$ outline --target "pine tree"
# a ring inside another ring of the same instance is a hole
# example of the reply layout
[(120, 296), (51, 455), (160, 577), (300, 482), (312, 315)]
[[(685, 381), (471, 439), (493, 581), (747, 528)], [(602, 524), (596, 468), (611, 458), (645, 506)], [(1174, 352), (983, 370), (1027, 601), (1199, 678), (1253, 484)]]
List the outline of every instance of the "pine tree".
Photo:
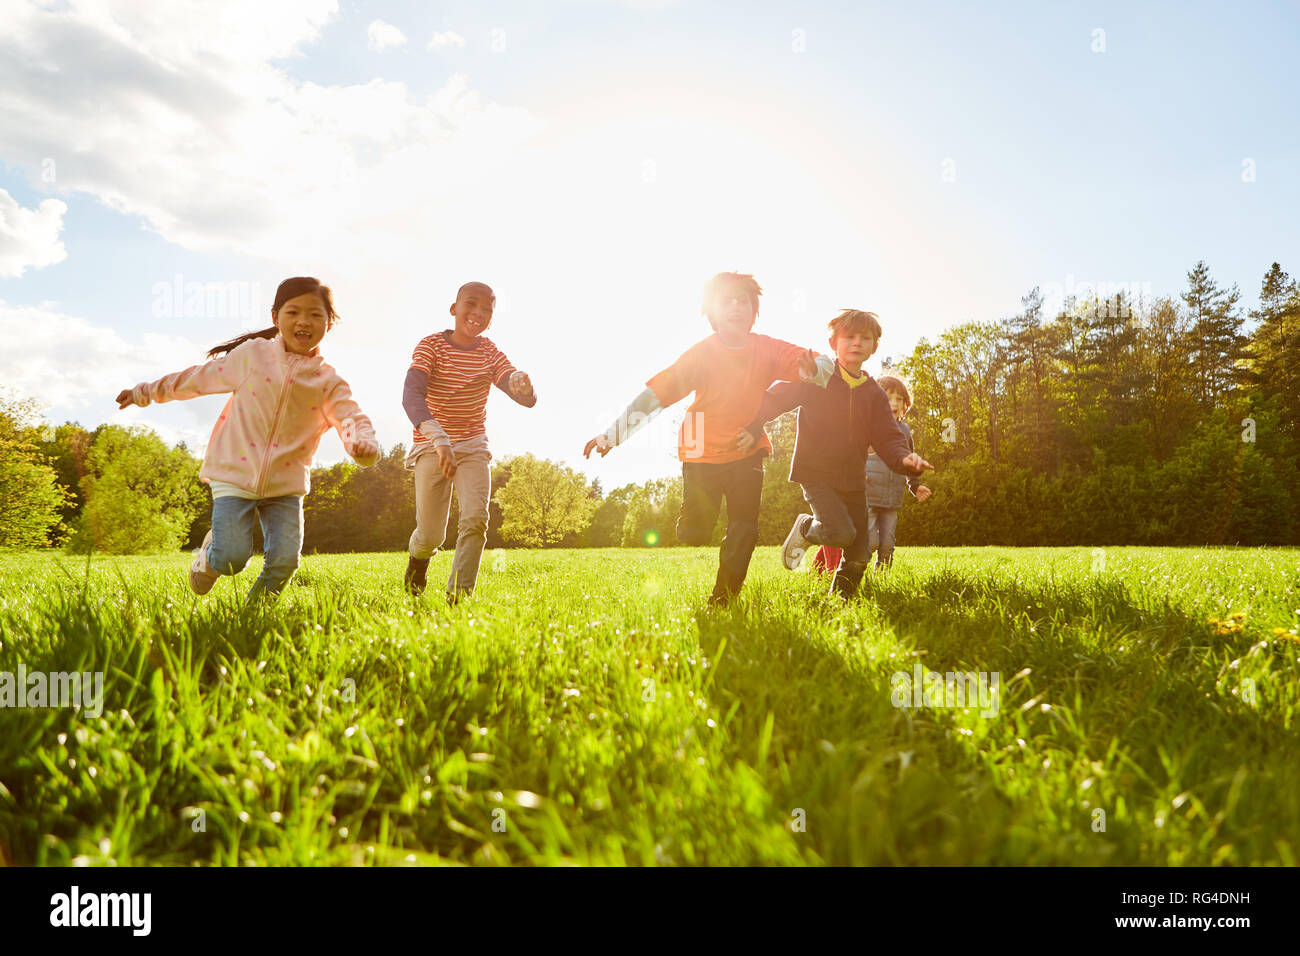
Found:
[(1300, 286), (1275, 261), (1264, 277), (1261, 288), (1260, 308), (1251, 315), (1258, 322), (1249, 349), (1254, 380), (1265, 397), (1278, 399), (1281, 407), (1283, 427), (1296, 437), (1300, 437)]
[(1206, 264), (1202, 259), (1187, 273), (1188, 289), (1181, 296), (1186, 305), (1191, 322), (1189, 348), (1196, 377), (1199, 403), (1204, 411), (1212, 408), (1241, 380), (1242, 374), (1237, 364), (1244, 356), (1243, 350), (1245, 339), (1241, 332), (1243, 319), (1237, 308), (1240, 293), (1235, 283), (1230, 290), (1222, 289), (1212, 278)]

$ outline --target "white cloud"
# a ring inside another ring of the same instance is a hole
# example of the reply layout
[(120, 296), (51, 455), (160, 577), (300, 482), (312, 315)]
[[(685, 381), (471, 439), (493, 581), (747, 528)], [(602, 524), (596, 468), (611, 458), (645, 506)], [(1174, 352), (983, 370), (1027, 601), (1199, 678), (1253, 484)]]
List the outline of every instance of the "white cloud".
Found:
[(63, 228), (62, 218), (67, 209), (66, 203), (55, 199), (45, 199), (34, 209), (23, 208), (5, 189), (0, 189), (0, 278), (17, 278), (28, 268), (40, 268), (61, 262), (68, 256), (59, 235)]
[(120, 390), (203, 361), (204, 346), (177, 335), (147, 333), (136, 343), (129, 342), (112, 329), (94, 325), (84, 318), (64, 314), (46, 302), (36, 306), (11, 305), (0, 299), (0, 379), (21, 393), (66, 410), (104, 407)]
[(412, 92), (404, 83), (375, 79), (363, 84), (323, 85), (292, 78), (280, 62), (314, 41), (337, 7), (333, 0), (267, 4), (260, 0), (111, 4), (96, 0), (72, 0), (60, 12), (19, 5), (0, 36), (0, 89), (22, 93), (0, 97), (0, 137), (7, 161), (34, 170), (46, 156), (58, 161), (60, 191), (89, 193), (116, 210), (141, 217), (147, 226), (171, 242), (199, 251), (233, 251), (271, 259), (312, 260), (332, 252), (346, 259), (368, 256), (377, 222), (442, 204), (460, 188), (459, 173), (480, 181), (496, 164), (492, 155), (527, 138), (541, 126), (528, 112), (484, 103), (462, 75), (453, 76), (435, 93)]
[(400, 47), (406, 44), (407, 38), (397, 27), (380, 19), (376, 19), (370, 23), (367, 29), (368, 47), (371, 51), (380, 52), (390, 48)]
[(448, 31), (444, 32), (434, 31), (428, 45), (428, 49), (435, 50), (448, 46), (465, 47), (465, 41), (461, 35), (454, 31)]
[(192, 452), (201, 455), (226, 396), (207, 396), (195, 400), (119, 410), (113, 397), (123, 389), (205, 361), (205, 350), (217, 342), (199, 343), (171, 334), (147, 333), (130, 342), (111, 329), (96, 325), (82, 317), (65, 314), (50, 302), (32, 306), (10, 305), (0, 299), (0, 381), (20, 396), (36, 398), (45, 408), (44, 417), (48, 422), (79, 421), (90, 429), (103, 422), (144, 425), (155, 430), (169, 445), (184, 441)]

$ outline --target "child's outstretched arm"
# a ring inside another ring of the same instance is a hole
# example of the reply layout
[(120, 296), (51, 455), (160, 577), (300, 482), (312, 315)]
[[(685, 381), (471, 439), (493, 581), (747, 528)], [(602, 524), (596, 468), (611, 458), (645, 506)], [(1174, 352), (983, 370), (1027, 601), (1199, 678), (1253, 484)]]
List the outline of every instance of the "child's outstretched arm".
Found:
[(778, 339), (770, 339), (775, 348), (772, 354), (773, 362), (769, 369), (774, 379), (796, 382), (805, 382), (825, 389), (834, 372), (835, 359)]
[(814, 382), (804, 383), (786, 382), (782, 381), (775, 384), (765, 391), (758, 412), (750, 423), (738, 432), (736, 442), (737, 448), (743, 452), (747, 452), (762, 438), (765, 423), (804, 403), (807, 398), (806, 388), (816, 387)]
[(534, 407), (538, 400), (529, 377), (525, 372), (511, 368), (507, 373), (495, 383), (517, 403), (525, 407)]
[(589, 457), (592, 450), (598, 450), (602, 458), (615, 446), (624, 442), (663, 410), (679, 401), (695, 390), (702, 376), (702, 342), (683, 353), (672, 365), (653, 376), (646, 384), (646, 389), (639, 393), (607, 430), (588, 441), (584, 449), (584, 457)]
[(835, 359), (823, 354), (815, 354), (807, 361), (801, 360), (799, 372), (801, 380), (818, 387), (825, 388), (834, 374), (835, 366)]
[(325, 418), (338, 432), (343, 442), (345, 450), (361, 466), (375, 465), (380, 456), (380, 448), (370, 420), (362, 411), (353, 398), (349, 386), (340, 378), (331, 389), (322, 407)]
[(634, 399), (605, 431), (589, 440), (584, 448), (584, 458), (589, 458), (591, 451), (598, 450), (602, 458), (614, 447), (624, 442), (663, 410), (658, 397), (651, 388), (647, 388)]
[(120, 392), (116, 398), (120, 409), (133, 405), (144, 407), (153, 402), (164, 402), (189, 399), (209, 394), (229, 393), (235, 391), (248, 375), (251, 367), (236, 348), (229, 353), (209, 361), (166, 376), (153, 382), (142, 383)]
[(515, 368), (504, 353), (497, 348), (493, 353), (489, 368), (493, 383), (519, 404), (530, 408), (536, 405), (537, 399), (529, 375)]

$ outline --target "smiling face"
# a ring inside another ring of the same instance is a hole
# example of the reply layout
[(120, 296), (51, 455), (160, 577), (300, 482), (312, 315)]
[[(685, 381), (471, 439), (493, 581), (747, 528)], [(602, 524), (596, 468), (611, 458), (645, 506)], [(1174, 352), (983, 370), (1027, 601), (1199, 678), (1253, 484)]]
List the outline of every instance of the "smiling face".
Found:
[(285, 301), (273, 318), (288, 351), (305, 355), (310, 354), (319, 344), (328, 328), (329, 316), (323, 299), (315, 293), (307, 293)]
[(896, 418), (902, 419), (907, 410), (906, 399), (899, 393), (891, 389), (886, 391), (890, 406)]
[(491, 288), (482, 283), (468, 283), (459, 290), (457, 299), (449, 310), (455, 319), (455, 332), (462, 338), (471, 339), (483, 333), (490, 324), (495, 305), (495, 296)]
[(755, 321), (756, 313), (754, 306), (746, 290), (739, 284), (724, 287), (712, 296), (707, 314), (712, 327), (723, 339), (732, 343), (743, 341), (750, 331)]
[(859, 371), (864, 362), (873, 355), (879, 344), (877, 339), (868, 333), (854, 333), (850, 334), (840, 334), (831, 338), (830, 343), (841, 365), (854, 373)]

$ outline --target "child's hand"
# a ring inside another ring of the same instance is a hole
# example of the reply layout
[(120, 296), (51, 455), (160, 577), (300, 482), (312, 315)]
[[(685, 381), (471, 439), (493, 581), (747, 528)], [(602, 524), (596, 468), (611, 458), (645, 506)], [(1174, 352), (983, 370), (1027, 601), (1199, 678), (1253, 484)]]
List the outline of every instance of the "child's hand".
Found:
[(798, 365), (799, 378), (803, 381), (825, 389), (834, 372), (835, 364), (833, 359), (823, 355), (816, 355), (810, 350), (800, 358)]
[(115, 398), (119, 406), (119, 410), (134, 404), (132, 389), (124, 389)]
[(597, 450), (602, 458), (611, 450), (613, 446), (606, 435), (603, 433), (588, 441), (584, 448), (584, 458), (589, 458), (592, 451)]
[(926, 500), (932, 495), (932, 490), (925, 486), (919, 486), (915, 493), (915, 496), (918, 503), (924, 502)]
[(435, 450), (438, 457), (440, 469), (446, 478), (451, 479), (456, 472), (457, 468), (454, 456), (449, 446), (439, 445)]
[(377, 458), (379, 454), (379, 447), (376, 441), (366, 439), (354, 443), (352, 449), (352, 457), (359, 460)]
[(747, 453), (757, 444), (757, 440), (748, 429), (741, 429), (737, 432), (736, 441), (736, 447), (743, 453)]
[(533, 397), (533, 389), (529, 377), (525, 372), (517, 370), (511, 374), (509, 384), (511, 392), (517, 397), (523, 399), (529, 399)]
[(934, 466), (922, 458), (919, 454), (913, 452), (904, 458), (902, 464), (913, 471), (918, 473), (925, 470), (934, 470)]

